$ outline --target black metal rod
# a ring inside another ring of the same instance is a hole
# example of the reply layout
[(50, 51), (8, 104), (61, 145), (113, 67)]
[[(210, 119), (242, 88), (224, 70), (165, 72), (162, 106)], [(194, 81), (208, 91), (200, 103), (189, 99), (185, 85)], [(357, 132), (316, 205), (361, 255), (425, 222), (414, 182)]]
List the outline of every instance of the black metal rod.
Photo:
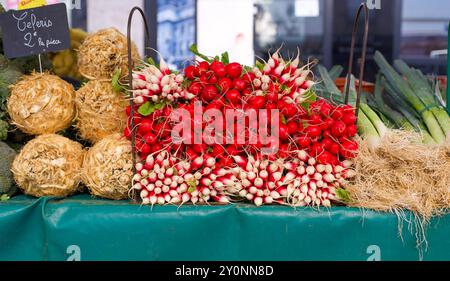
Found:
[(353, 70), (354, 57), (355, 49), (356, 39), (359, 23), (359, 19), (362, 11), (364, 10), (365, 20), (364, 34), (361, 60), (359, 78), (359, 85), (357, 94), (356, 107), (356, 116), (358, 116), (360, 105), (361, 96), (363, 87), (364, 76), (366, 60), (367, 46), (368, 42), (369, 22), (369, 10), (366, 3), (362, 3), (359, 8), (356, 15), (353, 27), (351, 46), (350, 54), (348, 71), (346, 84), (345, 97), (345, 104), (349, 104), (349, 94), (351, 77)]
[[(137, 173), (136, 168), (136, 132), (134, 116), (134, 103), (133, 80), (133, 75), (134, 62), (132, 56), (132, 43), (131, 39), (132, 21), (135, 12), (138, 11), (141, 15), (143, 19), (145, 28), (146, 36), (146, 45), (150, 46), (150, 36), (148, 22), (144, 12), (140, 7), (134, 7), (129, 14), (127, 30), (127, 36), (128, 58), (128, 75), (130, 91), (130, 114), (131, 122), (130, 127), (131, 125), (132, 147), (133, 176)], [(136, 200), (136, 196), (133, 195), (133, 200), (137, 201)]]
[(144, 11), (146, 15), (148, 21), (148, 25), (150, 29), (150, 36), (152, 36), (148, 38), (149, 42), (149, 48), (146, 48), (145, 53), (145, 57), (150, 57), (154, 59), (154, 61), (157, 61), (157, 54), (152, 50), (157, 50), (158, 39), (157, 32), (158, 34), (157, 25), (158, 0), (144, 0)]

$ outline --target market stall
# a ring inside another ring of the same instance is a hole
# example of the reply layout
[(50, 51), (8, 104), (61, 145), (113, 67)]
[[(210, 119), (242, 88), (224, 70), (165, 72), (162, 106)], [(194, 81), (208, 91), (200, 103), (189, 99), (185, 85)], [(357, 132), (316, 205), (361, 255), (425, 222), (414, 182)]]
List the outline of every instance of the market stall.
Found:
[[(358, 80), (353, 74), (357, 29), (355, 25), (348, 72), (345, 76), (340, 65), (329, 70), (314, 61), (302, 62), (299, 53), (291, 58), (283, 57), (280, 50), (274, 50), (267, 61), (257, 59), (254, 67), (231, 61), (227, 52), (217, 55), (205, 55), (193, 44), (190, 49), (196, 59), (180, 71), (170, 69), (164, 58), (141, 58), (132, 38), (133, 15), (142, 16), (148, 34), (144, 11), (136, 7), (131, 10), (127, 35), (112, 27), (89, 34), (50, 22), (66, 22), (64, 3), (31, 9), (26, 14), (12, 10), (1, 15), (2, 27), (11, 26), (31, 15), (46, 17), (45, 32), (36, 31), (37, 42), (50, 35), (46, 46), (25, 44), (15, 49), (10, 38), (19, 38), (26, 29), (4, 29), (4, 69), (10, 75), (2, 92), (1, 116), (3, 167), (0, 184), (0, 260), (243, 260), (248, 261), (287, 260), (449, 260), (450, 241), (447, 236), (450, 225), (450, 118), (446, 110), (445, 90), (431, 77), (399, 60), (389, 63), (378, 50), (373, 55), (380, 71), (374, 84), (364, 82), (364, 70), (369, 32), (369, 10), (365, 4), (360, 5), (355, 24), (361, 15), (365, 17), (365, 30)], [(39, 67), (24, 68), (16, 58), (27, 57), (37, 60)]]

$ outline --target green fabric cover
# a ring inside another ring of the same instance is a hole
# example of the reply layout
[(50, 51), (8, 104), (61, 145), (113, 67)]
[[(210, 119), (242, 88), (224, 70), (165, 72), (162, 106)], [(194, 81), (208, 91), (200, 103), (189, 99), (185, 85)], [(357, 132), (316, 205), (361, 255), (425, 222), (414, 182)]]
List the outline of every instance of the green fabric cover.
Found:
[[(16, 197), (7, 202), (0, 203), (0, 260), (27, 261), (62, 261), (71, 260), (94, 261), (116, 260), (123, 261), (223, 261), (227, 260), (250, 261), (320, 261), (419, 260), (415, 234), (408, 231), (408, 224), (403, 224), (403, 234), (400, 238), (398, 218), (394, 215), (341, 207), (318, 211), (310, 209), (293, 209), (288, 207), (272, 206), (258, 208), (246, 205), (214, 206), (157, 207), (153, 208), (120, 202), (93, 199), (85, 194), (68, 199), (42, 198), (38, 200), (23, 196)], [(450, 215), (434, 220), (427, 229), (428, 251), (424, 253), (424, 260), (450, 260)]]

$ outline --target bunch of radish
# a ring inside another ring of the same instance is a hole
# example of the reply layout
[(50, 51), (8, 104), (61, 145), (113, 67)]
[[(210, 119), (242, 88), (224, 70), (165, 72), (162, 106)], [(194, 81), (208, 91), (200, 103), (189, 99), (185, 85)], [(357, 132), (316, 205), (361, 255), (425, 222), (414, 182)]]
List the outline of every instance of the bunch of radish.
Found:
[[(133, 131), (130, 119), (124, 134), (130, 139), (132, 131), (136, 133), (136, 147), (141, 161), (137, 166), (138, 173), (134, 179), (134, 189), (139, 191), (144, 204), (173, 204), (248, 201), (258, 206), (275, 203), (293, 206), (330, 206), (337, 198), (337, 191), (345, 186), (348, 179), (355, 175), (350, 166), (358, 151), (358, 146), (354, 139), (357, 133), (356, 118), (353, 107), (347, 106), (337, 106), (323, 99), (317, 100), (312, 90), (314, 83), (311, 79), (310, 63), (301, 67), (299, 57), (285, 61), (277, 50), (266, 62), (258, 62), (255, 68), (246, 67), (236, 62), (228, 62), (228, 56), (212, 58), (201, 56), (205, 59), (185, 68), (183, 75), (170, 71), (162, 59), (159, 66), (149, 64), (133, 72), (135, 101)], [(202, 113), (212, 108), (226, 115), (229, 110), (241, 111), (266, 109), (279, 111), (280, 117), (277, 125), (271, 118), (266, 119), (268, 125), (278, 128), (276, 135), (270, 136), (279, 140), (279, 149), (270, 154), (262, 154), (263, 148), (272, 148), (271, 144), (255, 143), (250, 142), (252, 124), (233, 123), (234, 133), (239, 132), (231, 143), (225, 140), (225, 135), (220, 136), (224, 141), (207, 144), (205, 135), (201, 135), (201, 143), (193, 144), (195, 125), (190, 132), (184, 132), (183, 139), (191, 142), (178, 143), (173, 140), (171, 133), (175, 125), (171, 118), (174, 110), (183, 109), (191, 114), (193, 126), (197, 121), (203, 130), (213, 121), (205, 119), (194, 120), (195, 105), (200, 101)], [(237, 141), (239, 134), (244, 137), (244, 144)], [(131, 108), (126, 110), (129, 117)]]
[[(267, 122), (269, 126), (275, 126), (280, 128), (276, 137), (280, 139), (282, 143), (280, 151), (271, 157), (272, 160), (279, 157), (284, 158), (289, 151), (296, 150), (294, 136), (304, 128), (303, 120), (308, 116), (307, 110), (301, 105), (313, 96), (311, 89), (314, 84), (310, 78), (311, 74), (310, 65), (300, 66), (299, 56), (292, 61), (287, 61), (282, 58), (277, 50), (271, 57), (267, 63), (258, 63), (259, 67), (252, 68), (244, 67), (237, 62), (229, 63), (220, 61), (216, 58), (212, 60), (199, 62), (186, 68), (184, 72), (186, 79), (185, 84), (189, 92), (194, 94), (205, 105), (205, 109), (214, 109), (222, 111), (224, 116), (228, 110), (240, 110), (245, 111), (250, 109), (257, 110), (277, 110), (282, 114), (278, 124), (272, 124), (269, 115)], [(252, 124), (246, 127), (241, 124), (234, 124), (234, 130), (241, 132), (245, 137), (245, 145), (238, 144), (237, 140), (226, 146), (217, 145), (197, 147), (198, 152), (203, 152), (210, 149), (225, 167), (233, 163), (233, 157), (239, 155), (245, 157), (249, 154), (257, 157), (262, 148), (271, 148), (270, 145), (254, 144), (249, 141), (252, 134), (248, 128), (260, 126)]]
[(167, 66), (163, 59), (161, 59), (159, 68), (154, 65), (148, 64), (133, 72), (133, 87), (134, 101), (136, 105), (141, 105), (149, 101), (156, 103), (167, 100), (167, 101), (172, 102), (179, 99), (190, 100), (196, 97), (181, 86), (184, 79), (183, 75), (172, 73)]
[(246, 159), (242, 157), (234, 157), (238, 168), (232, 169), (236, 174), (239, 188), (235, 189), (234, 198), (242, 198), (252, 202), (257, 206), (275, 203), (288, 205), (296, 207), (313, 205), (319, 207), (321, 206), (330, 207), (332, 202), (336, 200), (336, 196), (337, 190), (345, 187), (346, 181), (354, 176), (354, 172), (351, 168), (352, 162), (348, 160), (336, 166), (329, 164), (324, 165), (317, 162), (315, 158), (309, 156), (306, 151), (297, 151), (297, 157), (287, 160), (278, 160), (273, 162), (268, 160), (264, 160), (260, 161), (253, 158)]
[[(170, 125), (168, 117), (171, 113), (171, 108), (167, 106), (161, 110), (157, 110), (146, 116), (135, 112), (134, 117), (134, 132), (136, 135), (136, 149), (139, 153), (140, 159), (145, 160), (148, 155), (157, 153), (163, 151), (171, 152), (170, 148), (172, 145), (170, 134), (172, 128)], [(132, 136), (132, 125), (130, 115), (130, 107), (127, 107), (128, 125), (124, 131), (124, 135), (130, 140)]]
[(337, 165), (346, 160), (356, 158), (358, 150), (358, 144), (354, 139), (358, 131), (356, 123), (357, 119), (353, 107), (349, 106), (335, 106), (323, 100), (320, 100), (311, 104), (308, 117), (304, 121), (305, 125), (303, 130), (296, 136), (297, 146), (301, 149), (306, 150), (311, 156), (316, 157), (317, 162), (324, 165), (328, 164)]
[[(299, 53), (293, 61), (287, 61), (282, 58), (278, 50), (273, 54), (271, 56), (267, 62), (259, 64), (259, 67), (254, 68), (252, 74), (248, 74), (253, 78), (252, 82), (256, 96), (269, 96), (274, 101), (282, 100), (288, 105), (292, 104), (295, 105), (302, 104), (306, 100), (308, 91), (314, 86), (314, 82), (310, 80), (311, 70), (310, 71), (311, 63), (300, 67)], [(278, 99), (273, 96), (278, 95)]]
[[(186, 161), (182, 161), (164, 151), (157, 154), (148, 156), (143, 164), (139, 162), (136, 166), (137, 173), (133, 178), (133, 190), (139, 192), (143, 204), (159, 205), (174, 204), (187, 204), (185, 203), (200, 204), (212, 201), (223, 203), (230, 203), (228, 197), (224, 195), (223, 190), (226, 171), (216, 170), (214, 157), (200, 157), (191, 162)], [(217, 184), (221, 182), (221, 187)]]

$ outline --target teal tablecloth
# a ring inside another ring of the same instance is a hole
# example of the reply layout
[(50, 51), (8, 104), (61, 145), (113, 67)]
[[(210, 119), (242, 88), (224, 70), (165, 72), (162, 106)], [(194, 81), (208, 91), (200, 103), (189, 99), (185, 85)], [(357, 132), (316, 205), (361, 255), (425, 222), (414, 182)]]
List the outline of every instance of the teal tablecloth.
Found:
[[(334, 208), (330, 210), (295, 209), (275, 206), (257, 208), (245, 205), (217, 206), (156, 207), (152, 208), (127, 203), (91, 199), (86, 194), (63, 200), (46, 198), (37, 200), (22, 196), (0, 203), (0, 260), (47, 260), (56, 261), (75, 260), (90, 261), (94, 260), (183, 261), (229, 260), (250, 261), (323, 261), (348, 260), (355, 261), (378, 260), (419, 260), (415, 233), (410, 232), (406, 223), (400, 237), (398, 220), (395, 215), (344, 208)], [(427, 229), (428, 251), (424, 253), (424, 260), (450, 260), (450, 216), (435, 219)]]

